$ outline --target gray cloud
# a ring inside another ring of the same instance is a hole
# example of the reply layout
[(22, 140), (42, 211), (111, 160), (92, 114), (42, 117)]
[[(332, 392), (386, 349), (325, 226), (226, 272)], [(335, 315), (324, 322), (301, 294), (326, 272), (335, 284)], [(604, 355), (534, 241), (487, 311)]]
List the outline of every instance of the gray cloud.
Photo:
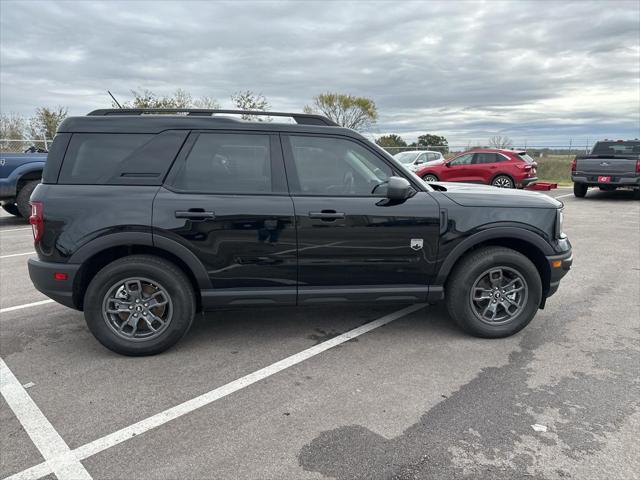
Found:
[(484, 140), (495, 133), (508, 134), (518, 141), (556, 144), (602, 137), (640, 137), (640, 7), (637, 1), (554, 2), (550, 1), (518, 2), (266, 2), (75, 2), (1, 1), (0, 101), (2, 111), (29, 114), (39, 105), (67, 105), (74, 115), (110, 105), (106, 88), (126, 99), (130, 89), (147, 88), (167, 94), (179, 87), (198, 95), (208, 95), (228, 104), (229, 94), (245, 88), (263, 92), (275, 109), (300, 110), (317, 92), (336, 91), (368, 96), (377, 102), (381, 117), (374, 134), (393, 132), (412, 138), (426, 131), (447, 135), (453, 141)]

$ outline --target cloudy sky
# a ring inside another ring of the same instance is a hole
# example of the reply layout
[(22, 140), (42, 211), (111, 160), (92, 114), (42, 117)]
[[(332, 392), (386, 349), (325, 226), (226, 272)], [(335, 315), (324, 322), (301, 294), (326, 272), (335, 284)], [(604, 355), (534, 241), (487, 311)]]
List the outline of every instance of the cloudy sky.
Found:
[(230, 2), (22, 1), (0, 0), (1, 43), (0, 47), (1, 111), (30, 115), (37, 106), (65, 105), (72, 114), (83, 114), (97, 107), (111, 107), (105, 90), (109, 89), (122, 101), (130, 99), (130, 89), (149, 89), (165, 95), (181, 87), (196, 96), (209, 95), (229, 107), (229, 95), (244, 88), (264, 93), (275, 110), (300, 110), (317, 93), (333, 91), (371, 97), (379, 107), (380, 119), (372, 134), (397, 133), (410, 140), (425, 132), (447, 135), (451, 143), (482, 143), (495, 134), (508, 135), (518, 144), (582, 144), (592, 139), (640, 137), (640, 1), (500, 1), (324, 2)]

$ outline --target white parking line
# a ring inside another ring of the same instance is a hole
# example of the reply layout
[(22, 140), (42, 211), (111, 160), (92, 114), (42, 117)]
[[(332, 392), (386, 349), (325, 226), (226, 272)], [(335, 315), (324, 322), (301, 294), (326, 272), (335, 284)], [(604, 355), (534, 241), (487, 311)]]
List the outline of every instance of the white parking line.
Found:
[(554, 197), (552, 198), (558, 199), (566, 197), (572, 196), (575, 194), (571, 193), (569, 194), (562, 195), (560, 196)]
[(20, 253), (14, 254), (9, 254), (0, 256), (0, 259), (15, 257), (28, 255), (32, 255), (36, 253), (35, 251), (31, 251), (29, 252)]
[(50, 470), (54, 473), (59, 480), (88, 480), (92, 478), (82, 464), (76, 458), (70, 449), (25, 390), (6, 364), (0, 357), (0, 392), (30, 438), (41, 454)]
[(5, 229), (0, 229), (0, 233), (13, 232), (17, 231), (32, 230), (32, 227), (23, 227), (23, 228)]
[[(151, 416), (136, 423), (77, 448), (71, 452), (76, 461), (80, 461), (128, 440), (136, 437), (143, 433), (189, 413), (251, 385), (290, 367), (296, 365), (325, 351), (423, 308), (425, 304), (416, 304), (394, 312), (295, 354), (185, 402)], [(52, 472), (48, 466), (47, 461), (6, 478), (5, 480), (15, 480), (38, 479)], [(62, 457), (59, 462), (64, 463)]]
[(0, 309), (0, 313), (4, 313), (13, 311), (26, 308), (33, 307), (55, 302), (53, 300), (47, 299), (48, 300), (44, 300), (27, 304), (19, 305)]

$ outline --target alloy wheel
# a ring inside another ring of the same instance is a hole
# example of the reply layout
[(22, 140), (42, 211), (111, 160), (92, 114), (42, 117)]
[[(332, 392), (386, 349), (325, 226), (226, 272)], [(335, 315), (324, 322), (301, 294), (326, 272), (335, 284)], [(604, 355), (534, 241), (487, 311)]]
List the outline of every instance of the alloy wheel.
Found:
[(131, 341), (143, 341), (158, 337), (161, 333), (165, 331), (172, 319), (173, 313), (173, 307), (171, 299), (165, 288), (158, 283), (147, 278), (131, 277), (116, 283), (108, 290), (104, 298), (102, 309), (103, 318), (111, 330), (117, 335)]
[(470, 294), (470, 301), (472, 310), (477, 318), (483, 322), (492, 325), (498, 325), (510, 322), (522, 312), (527, 302), (528, 294), (528, 286), (522, 275), (513, 268), (498, 265), (484, 272), (474, 281)]

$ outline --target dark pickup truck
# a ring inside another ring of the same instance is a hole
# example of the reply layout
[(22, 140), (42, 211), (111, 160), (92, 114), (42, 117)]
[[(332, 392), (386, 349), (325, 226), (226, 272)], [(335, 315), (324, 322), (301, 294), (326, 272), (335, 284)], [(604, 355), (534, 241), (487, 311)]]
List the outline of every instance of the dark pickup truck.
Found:
[(597, 142), (589, 154), (578, 155), (572, 163), (571, 170), (571, 176), (574, 183), (574, 193), (576, 197), (585, 197), (589, 187), (597, 187), (605, 191), (612, 191), (620, 187), (634, 188), (637, 196), (640, 192), (640, 140), (626, 140), (610, 141), (606, 140)]

